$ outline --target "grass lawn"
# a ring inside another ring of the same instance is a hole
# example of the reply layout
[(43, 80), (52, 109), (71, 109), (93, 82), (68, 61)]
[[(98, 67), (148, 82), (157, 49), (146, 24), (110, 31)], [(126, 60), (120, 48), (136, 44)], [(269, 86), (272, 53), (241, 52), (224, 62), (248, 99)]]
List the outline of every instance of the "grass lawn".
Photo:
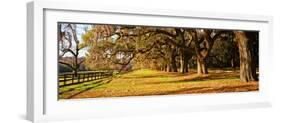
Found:
[(59, 89), (59, 99), (84, 98), (107, 97), (135, 96), (154, 95), (178, 94), (201, 93), (210, 93), (231, 92), (254, 91), (258, 90), (258, 81), (248, 82), (240, 82), (239, 77), (239, 71), (236, 72), (224, 70), (210, 70), (208, 75), (197, 75), (196, 71), (191, 71), (186, 74), (166, 72), (144, 69), (146, 70), (138, 70), (127, 73), (116, 75), (114, 77), (91, 81), (75, 85), (66, 86)]

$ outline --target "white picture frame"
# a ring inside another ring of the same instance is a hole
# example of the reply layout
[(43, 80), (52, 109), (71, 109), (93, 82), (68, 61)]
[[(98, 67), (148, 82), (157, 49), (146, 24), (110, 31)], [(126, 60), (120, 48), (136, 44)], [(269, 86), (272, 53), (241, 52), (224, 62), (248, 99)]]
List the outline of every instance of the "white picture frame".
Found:
[[(102, 6), (96, 5), (90, 1), (69, 2), (65, 3), (52, 1), (35, 1), (27, 4), (27, 119), (33, 122), (51, 120), (59, 120), (103, 117), (152, 113), (199, 111), (244, 108), (269, 107), (271, 103), (267, 101), (269, 86), (272, 83), (269, 77), (269, 70), (272, 68), (270, 59), (272, 58), (271, 54), (272, 30), (272, 17), (268, 16), (235, 14), (225, 13), (197, 12), (191, 11), (169, 10), (134, 8), (124, 7)], [(52, 66), (56, 65), (56, 57), (53, 53), (57, 53), (56, 47), (56, 42), (50, 43), (52, 39), (56, 37), (56, 29), (54, 25), (59, 21), (72, 22), (95, 23), (100, 23), (123, 24), (152, 25), (157, 26), (193, 27), (225, 29), (254, 30), (260, 31), (260, 80), (258, 92), (251, 92), (212, 94), (207, 94), (197, 95), (199, 94), (157, 96), (131, 97), (103, 99), (89, 99), (65, 101), (57, 101), (57, 92), (55, 84), (51, 84), (51, 80), (55, 80), (57, 75)], [(124, 19), (112, 19), (120, 16)], [(174, 23), (169, 23), (172, 19)], [(187, 20), (191, 23), (186, 23)]]

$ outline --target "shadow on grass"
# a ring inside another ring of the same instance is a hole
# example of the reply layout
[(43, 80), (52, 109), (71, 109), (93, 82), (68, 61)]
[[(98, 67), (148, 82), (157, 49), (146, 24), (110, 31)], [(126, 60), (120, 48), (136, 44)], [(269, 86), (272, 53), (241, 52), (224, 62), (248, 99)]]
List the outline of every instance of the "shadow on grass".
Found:
[(200, 87), (188, 88), (172, 91), (166, 92), (161, 94), (161, 95), (174, 94), (181, 94), (198, 93), (211, 93), (228, 92), (235, 92), (252, 91), (256, 91), (258, 90), (258, 86), (256, 85), (239, 85), (237, 86), (225, 86), (216, 88), (208, 87)]
[(133, 79), (137, 78), (138, 79), (143, 79), (141, 78), (145, 79), (154, 78), (158, 78), (173, 77), (179, 77), (186, 76), (190, 75), (190, 73), (186, 74), (185, 72), (185, 74), (175, 73), (157, 73), (159, 74), (147, 75), (138, 75), (140, 74), (134, 75), (134, 74), (132, 75), (122, 76), (119, 78), (126, 79)]
[(162, 93), (160, 94), (163, 95), (176, 94), (181, 93), (179, 92), (191, 91), (195, 91), (209, 88), (211, 87), (194, 87), (192, 88), (187, 88), (189, 89), (186, 88), (172, 91), (170, 91)]
[[(72, 88), (66, 91), (60, 93), (60, 95), (64, 94), (68, 92), (75, 91), (77, 91), (76, 93), (69, 95), (71, 96), (65, 97), (63, 98), (70, 99), (80, 94), (90, 90), (109, 83), (113, 80), (111, 79), (107, 80), (100, 80), (96, 82), (92, 83), (85, 84), (81, 84), (81, 86)], [(83, 87), (84, 86), (90, 86), (85, 88), (84, 88), (78, 91), (78, 90), (76, 89), (79, 88)]]
[[(97, 84), (103, 81), (104, 80), (98, 80), (94, 82), (80, 83), (74, 84), (76, 85), (62, 86), (64, 87), (71, 88), (64, 91), (60, 91), (59, 95), (60, 94), (63, 94), (74, 90), (78, 88), (80, 88), (84, 86), (90, 86), (94, 84)], [(69, 86), (73, 86), (74, 87), (69, 87)]]
[(205, 82), (213, 80), (217, 80), (230, 79), (239, 79), (239, 75), (228, 73), (220, 73), (218, 74), (213, 74), (201, 75), (193, 74), (185, 75), (188, 77), (179, 80), (165, 81), (159, 81), (155, 82), (143, 83), (144, 84), (160, 84), (171, 83), (175, 83), (192, 82)]
[(150, 78), (161, 77), (159, 78), (164, 77), (168, 77), (164, 75), (147, 75), (143, 76), (135, 75), (131, 75), (127, 76), (123, 76), (119, 78), (126, 79), (131, 79), (140, 78), (141, 80), (141, 78), (145, 79)]

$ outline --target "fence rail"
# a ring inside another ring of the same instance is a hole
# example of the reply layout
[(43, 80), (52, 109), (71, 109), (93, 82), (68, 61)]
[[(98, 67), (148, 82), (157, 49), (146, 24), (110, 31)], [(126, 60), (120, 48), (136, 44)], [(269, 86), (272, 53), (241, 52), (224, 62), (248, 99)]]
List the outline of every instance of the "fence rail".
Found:
[(70, 85), (86, 82), (94, 80), (96, 80), (109, 77), (113, 75), (113, 71), (86, 71), (88, 72), (83, 72), (77, 73), (77, 75), (76, 77), (74, 73), (65, 73), (59, 74), (59, 87)]

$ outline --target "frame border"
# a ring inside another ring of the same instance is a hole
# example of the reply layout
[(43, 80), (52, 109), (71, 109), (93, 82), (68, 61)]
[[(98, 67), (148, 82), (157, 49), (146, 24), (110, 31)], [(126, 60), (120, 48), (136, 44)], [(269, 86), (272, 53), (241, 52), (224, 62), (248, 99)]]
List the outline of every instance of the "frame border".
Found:
[[(273, 16), (253, 15), (240, 14), (226, 13), (219, 13), (203, 12), (193, 11), (171, 10), (150, 9), (146, 8), (134, 8), (126, 7), (106, 6), (102, 5), (96, 6), (89, 3), (95, 3), (90, 1), (77, 2), (69, 1), (66, 5), (61, 1), (37, 0), (39, 1), (35, 1), (27, 3), (27, 67), (27, 119), (34, 122), (46, 120), (44, 110), (45, 105), (44, 100), (45, 96), (44, 89), (44, 75), (45, 71), (44, 64), (45, 55), (44, 42), (44, 10), (47, 9), (61, 10), (74, 11), (84, 11), (88, 12), (109, 13), (120, 14), (135, 15), (156, 16), (179, 17), (188, 17), (204, 19), (227, 20), (247, 21), (254, 22), (263, 22), (268, 23), (269, 27), (269, 41), (272, 42), (273, 40)], [(246, 107), (242, 105), (241, 107)]]

